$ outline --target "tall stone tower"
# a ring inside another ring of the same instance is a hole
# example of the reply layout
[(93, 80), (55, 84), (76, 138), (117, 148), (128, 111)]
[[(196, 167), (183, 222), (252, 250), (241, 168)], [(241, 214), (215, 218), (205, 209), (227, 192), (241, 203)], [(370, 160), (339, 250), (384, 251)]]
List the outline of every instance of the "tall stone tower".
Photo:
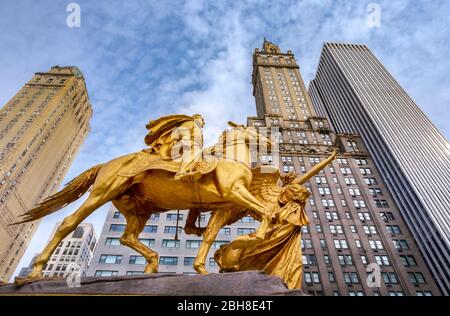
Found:
[(89, 119), (93, 115), (83, 75), (77, 67), (61, 67), (57, 66), (44, 73), (36, 73), (33, 77), (0, 111), (0, 278), (8, 280), (15, 269), (37, 227), (37, 222), (28, 223), (12, 226), (7, 226), (18, 220), (20, 215), (57, 190), (84, 139), (89, 131)]
[[(313, 192), (306, 209), (311, 224), (303, 228), (303, 261), (304, 265), (303, 290), (311, 295), (435, 295), (440, 293), (424, 262), (398, 208), (358, 134), (350, 133), (334, 133), (325, 117), (317, 116), (292, 51), (283, 53), (277, 45), (264, 40), (262, 50), (256, 49), (253, 56), (253, 93), (256, 101), (257, 117), (248, 117), (247, 126), (277, 128), (275, 137), (279, 146), (279, 167), (283, 173), (294, 171), (301, 175), (329, 155), (332, 148), (339, 148), (338, 158), (305, 185)], [(278, 163), (271, 153), (259, 157), (259, 163), (264, 164)], [(380, 268), (372, 274), (372, 264)], [(367, 282), (368, 276), (372, 282)]]

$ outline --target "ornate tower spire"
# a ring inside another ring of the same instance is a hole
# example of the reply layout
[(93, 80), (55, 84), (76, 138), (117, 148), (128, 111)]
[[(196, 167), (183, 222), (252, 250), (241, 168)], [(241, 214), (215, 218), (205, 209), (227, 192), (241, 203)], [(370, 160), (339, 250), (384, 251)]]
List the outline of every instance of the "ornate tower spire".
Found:
[(263, 47), (263, 51), (266, 53), (277, 53), (275, 54), (281, 53), (281, 51), (278, 46), (269, 41), (264, 37)]

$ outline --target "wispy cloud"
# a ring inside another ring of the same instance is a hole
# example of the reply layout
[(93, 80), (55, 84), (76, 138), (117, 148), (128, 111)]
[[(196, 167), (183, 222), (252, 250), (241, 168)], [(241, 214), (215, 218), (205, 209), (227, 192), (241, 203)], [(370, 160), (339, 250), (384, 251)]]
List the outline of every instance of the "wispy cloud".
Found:
[[(5, 104), (36, 71), (44, 71), (54, 65), (78, 65), (84, 73), (94, 110), (90, 133), (66, 178), (71, 179), (89, 166), (144, 147), (145, 124), (150, 119), (169, 113), (203, 113), (207, 124), (205, 134), (208, 142), (212, 142), (228, 120), (245, 122), (246, 116), (255, 114), (251, 83), (251, 55), (254, 48), (260, 46), (264, 36), (280, 44), (283, 50), (291, 49), (295, 53), (306, 83), (313, 78), (323, 41), (354, 42), (367, 44), (381, 61), (444, 134), (448, 138), (450, 134), (448, 107), (450, 100), (448, 71), (450, 67), (448, 52), (450, 23), (446, 16), (450, 10), (450, 3), (443, 1), (377, 1), (381, 9), (381, 28), (367, 27), (367, 4), (374, 1), (232, 1), (77, 1), (81, 7), (81, 28), (68, 28), (65, 23), (67, 1), (45, 1), (30, 2), (6, 1), (0, 2), (0, 70), (0, 104)], [(48, 237), (48, 228), (78, 207), (79, 202), (43, 220), (20, 266), (27, 264), (34, 252), (39, 252)], [(104, 208), (87, 219), (95, 224), (98, 233), (101, 229), (105, 214)]]

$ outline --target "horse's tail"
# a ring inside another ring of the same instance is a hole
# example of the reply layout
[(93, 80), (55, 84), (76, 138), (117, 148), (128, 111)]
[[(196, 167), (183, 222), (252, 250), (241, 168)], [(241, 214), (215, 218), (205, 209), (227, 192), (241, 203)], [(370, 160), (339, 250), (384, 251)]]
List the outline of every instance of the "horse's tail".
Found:
[(52, 213), (57, 211), (81, 197), (91, 187), (95, 180), (99, 171), (103, 164), (99, 164), (87, 170), (66, 184), (64, 188), (58, 192), (50, 196), (30, 210), (21, 215), (25, 218), (21, 221), (9, 225), (14, 225), (32, 221), (39, 219)]

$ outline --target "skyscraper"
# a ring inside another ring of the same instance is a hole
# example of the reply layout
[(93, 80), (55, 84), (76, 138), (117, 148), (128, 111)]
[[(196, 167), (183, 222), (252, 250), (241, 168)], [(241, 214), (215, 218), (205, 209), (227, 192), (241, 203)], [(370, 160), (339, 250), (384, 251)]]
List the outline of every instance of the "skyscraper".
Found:
[(18, 216), (30, 209), (47, 196), (55, 192), (63, 179), (81, 144), (89, 132), (89, 122), (92, 112), (83, 76), (77, 67), (61, 67), (57, 66), (44, 73), (36, 73), (33, 77), (0, 111), (0, 278), (8, 280), (15, 269), (37, 227), (37, 222), (28, 223), (12, 226), (8, 225), (19, 220)]
[(322, 116), (328, 117), (335, 130), (340, 133), (348, 132), (360, 134), (382, 176), (383, 180), (391, 192), (402, 214), (443, 294), (450, 295), (450, 144), (365, 45), (326, 43), (323, 48), (315, 79), (311, 82), (309, 90), (314, 104)]

